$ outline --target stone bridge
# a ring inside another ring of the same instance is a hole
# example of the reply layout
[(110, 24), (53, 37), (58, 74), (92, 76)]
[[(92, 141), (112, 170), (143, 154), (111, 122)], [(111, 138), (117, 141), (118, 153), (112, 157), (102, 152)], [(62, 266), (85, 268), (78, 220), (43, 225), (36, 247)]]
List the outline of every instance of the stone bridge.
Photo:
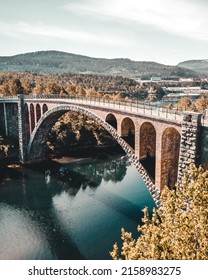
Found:
[[(73, 111), (87, 116), (93, 119), (105, 128), (120, 145), (134, 164), (139, 172), (153, 197), (158, 206), (161, 189), (166, 185), (172, 187), (182, 177), (184, 168), (189, 164), (190, 160), (196, 163), (198, 148), (198, 137), (201, 132), (201, 114), (190, 112), (185, 112), (182, 115), (175, 111), (159, 107), (147, 105), (137, 102), (113, 101), (108, 99), (90, 98), (48, 95), (38, 95), (30, 96), (20, 95), (13, 97), (5, 97), (0, 98), (0, 115), (2, 122), (1, 126), (5, 134), (18, 140), (19, 142), (19, 159), (23, 164), (41, 160), (45, 158), (44, 144), (47, 139), (48, 134), (55, 123), (63, 114), (69, 111)], [(151, 179), (141, 162), (148, 157), (152, 158), (155, 163), (155, 171), (154, 178)]]

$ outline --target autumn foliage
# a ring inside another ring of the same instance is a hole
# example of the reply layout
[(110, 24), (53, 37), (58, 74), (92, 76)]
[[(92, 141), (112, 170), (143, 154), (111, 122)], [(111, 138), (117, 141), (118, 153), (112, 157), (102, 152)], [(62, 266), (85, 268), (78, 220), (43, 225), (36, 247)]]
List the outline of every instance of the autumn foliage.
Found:
[(49, 152), (58, 151), (66, 151), (71, 148), (79, 146), (79, 147), (86, 146), (103, 146), (112, 145), (114, 146), (116, 142), (112, 138), (108, 132), (100, 125), (92, 119), (89, 118), (82, 114), (75, 112), (68, 112), (58, 119), (58, 121), (54, 125), (49, 135), (46, 143), (46, 147)]
[(167, 188), (164, 189), (161, 195), (162, 208), (158, 209), (154, 209), (151, 218), (147, 208), (143, 210), (144, 214), (143, 225), (138, 227), (139, 235), (137, 239), (132, 238), (132, 233), (122, 230), (122, 237), (123, 244), (120, 251), (118, 245), (114, 243), (113, 251), (110, 253), (113, 259), (118, 260), (118, 259), (135, 260), (141, 259), (156, 260), (208, 260), (208, 171), (204, 171), (202, 167), (197, 168), (192, 162), (189, 169), (185, 171), (183, 180), (176, 188), (171, 190)]

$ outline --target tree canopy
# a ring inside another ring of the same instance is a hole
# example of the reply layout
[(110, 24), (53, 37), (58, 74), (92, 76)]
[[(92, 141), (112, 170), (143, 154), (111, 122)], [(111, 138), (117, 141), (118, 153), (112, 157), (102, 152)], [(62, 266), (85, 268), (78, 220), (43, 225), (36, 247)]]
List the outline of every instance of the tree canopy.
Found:
[(183, 181), (173, 189), (164, 188), (161, 197), (162, 206), (158, 209), (154, 209), (151, 218), (147, 208), (143, 210), (144, 213), (143, 224), (138, 227), (139, 235), (138, 239), (134, 239), (131, 232), (127, 232), (122, 228), (122, 247), (120, 251), (117, 243), (114, 244), (113, 251), (110, 253), (113, 259), (117, 259), (136, 260), (140, 259), (159, 260), (208, 260), (208, 171), (205, 171), (201, 166), (198, 168), (191, 162), (189, 170), (185, 170)]
[(82, 114), (74, 112), (68, 112), (62, 116), (54, 125), (49, 135), (47, 140), (46, 145), (48, 151), (54, 153), (52, 152), (56, 150), (67, 151), (72, 147), (83, 146), (99, 146), (112, 145), (114, 146), (116, 142), (104, 128), (92, 119), (89, 118)]

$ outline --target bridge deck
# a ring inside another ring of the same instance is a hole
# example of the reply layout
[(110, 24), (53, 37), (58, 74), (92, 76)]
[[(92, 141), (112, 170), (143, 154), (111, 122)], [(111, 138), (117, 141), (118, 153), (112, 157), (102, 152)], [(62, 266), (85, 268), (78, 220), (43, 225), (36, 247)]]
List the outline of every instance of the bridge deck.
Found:
[[(135, 101), (124, 101), (112, 100), (100, 98), (90, 98), (78, 97), (47, 95), (35, 95), (33, 96), (24, 96), (24, 101), (27, 102), (52, 103), (80, 105), (84, 106), (115, 110), (119, 112), (123, 112), (132, 114), (152, 117), (158, 119), (162, 119), (170, 121), (176, 123), (181, 123), (183, 118), (182, 112), (175, 110), (170, 110), (164, 107)], [(15, 96), (13, 97), (3, 97), (0, 99), (0, 103), (7, 102), (11, 102), (13, 103), (18, 101), (19, 97)]]

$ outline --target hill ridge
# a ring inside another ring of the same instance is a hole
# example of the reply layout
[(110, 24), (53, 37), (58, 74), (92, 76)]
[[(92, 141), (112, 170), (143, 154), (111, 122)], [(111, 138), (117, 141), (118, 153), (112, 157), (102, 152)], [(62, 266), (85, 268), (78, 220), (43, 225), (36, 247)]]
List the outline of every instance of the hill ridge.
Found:
[(11, 56), (0, 56), (0, 71), (8, 71), (31, 72), (44, 74), (57, 73), (72, 73), (112, 75), (114, 76), (119, 75), (131, 78), (139, 78), (147, 79), (153, 76), (170, 77), (198, 77), (198, 74), (193, 70), (178, 66), (173, 66), (161, 64), (153, 61), (136, 61), (126, 58), (115, 58), (111, 59), (105, 58), (97, 58), (55, 50), (49, 50), (47, 51), (41, 51), (19, 54)]
[(194, 59), (190, 60), (186, 60), (182, 62), (181, 62), (176, 66), (188, 69), (196, 72), (200, 74), (199, 75), (208, 77), (208, 59)]

